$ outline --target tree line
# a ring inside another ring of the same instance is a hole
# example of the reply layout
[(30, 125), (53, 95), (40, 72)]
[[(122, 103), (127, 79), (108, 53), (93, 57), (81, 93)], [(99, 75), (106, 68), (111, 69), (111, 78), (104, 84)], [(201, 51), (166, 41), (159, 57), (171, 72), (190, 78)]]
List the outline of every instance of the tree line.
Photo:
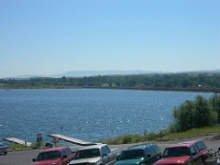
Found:
[(43, 77), (24, 79), (0, 79), (0, 88), (64, 88), (85, 87), (93, 87), (126, 88), (174, 88), (178, 89), (179, 88), (183, 89), (188, 88), (203, 89), (208, 88), (212, 88), (220, 89), (220, 74), (207, 74), (209, 73), (197, 74), (183, 73), (181, 74), (157, 74), (135, 75), (116, 75), (102, 76), (76, 77), (66, 77), (64, 76), (60, 78), (51, 78)]
[(169, 126), (170, 133), (171, 132), (180, 132), (188, 130), (194, 128), (201, 128), (207, 126), (211, 126), (218, 125), (220, 122), (220, 94), (214, 94), (208, 99), (205, 98), (200, 95), (197, 96), (194, 101), (190, 101), (188, 100), (183, 103), (178, 107), (174, 107), (173, 113), (174, 123)]

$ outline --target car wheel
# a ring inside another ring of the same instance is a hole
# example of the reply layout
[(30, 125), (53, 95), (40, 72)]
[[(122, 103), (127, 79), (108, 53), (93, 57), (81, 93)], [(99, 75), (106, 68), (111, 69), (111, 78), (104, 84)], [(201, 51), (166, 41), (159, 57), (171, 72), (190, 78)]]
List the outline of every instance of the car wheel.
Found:
[(199, 158), (196, 163), (198, 165), (204, 164), (203, 163), (203, 159), (201, 158)]
[(3, 153), (6, 155), (7, 153), (8, 152)]

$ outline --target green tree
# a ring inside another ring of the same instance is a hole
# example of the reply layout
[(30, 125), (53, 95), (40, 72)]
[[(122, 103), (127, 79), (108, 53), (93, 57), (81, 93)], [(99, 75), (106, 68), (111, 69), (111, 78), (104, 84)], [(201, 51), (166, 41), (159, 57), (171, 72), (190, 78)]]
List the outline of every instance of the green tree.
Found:
[(174, 115), (175, 120), (175, 124), (177, 127), (175, 128), (179, 131), (184, 131), (195, 127), (195, 104), (191, 101), (188, 100), (179, 107), (178, 108), (174, 108), (173, 117)]
[(192, 128), (198, 128), (206, 126), (214, 125), (216, 123), (217, 117), (217, 112), (212, 109), (210, 105), (209, 101), (201, 96), (197, 96), (195, 100), (196, 101), (191, 101), (187, 100), (186, 102), (182, 104), (177, 108), (175, 106), (173, 113), (175, 129), (178, 131), (185, 131)]
[(217, 113), (211, 109), (210, 105), (208, 100), (204, 98), (200, 95), (196, 97), (196, 99), (194, 103), (195, 103), (196, 108), (195, 121), (195, 127), (197, 127), (198, 128), (215, 124), (217, 119)]
[(104, 83), (103, 85), (102, 83), (102, 87), (109, 87), (109, 84), (108, 83)]
[(117, 87), (116, 83), (114, 81), (111, 86), (113, 87)]
[(217, 120), (219, 124), (220, 120), (220, 94), (214, 94), (210, 99), (209, 101), (211, 105), (213, 110), (218, 114), (218, 119)]

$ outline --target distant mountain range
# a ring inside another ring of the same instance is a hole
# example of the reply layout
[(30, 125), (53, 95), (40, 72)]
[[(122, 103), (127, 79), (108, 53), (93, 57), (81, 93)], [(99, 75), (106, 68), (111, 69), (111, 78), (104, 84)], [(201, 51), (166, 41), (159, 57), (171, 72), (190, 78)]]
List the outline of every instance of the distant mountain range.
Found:
[(139, 70), (129, 71), (114, 70), (104, 71), (71, 71), (64, 73), (60, 74), (46, 75), (25, 75), (12, 77), (2, 78), (5, 79), (24, 79), (40, 77), (44, 77), (59, 78), (64, 77), (62, 76), (69, 77), (87, 77), (92, 76), (115, 75), (129, 75), (146, 74), (165, 74), (178, 73), (176, 74), (183, 73), (190, 73), (194, 74), (198, 73), (207, 73), (220, 74), (220, 69), (216, 70), (205, 70), (197, 71), (179, 72), (155, 72)]
[(82, 77), (87, 76), (85, 77), (92, 76), (97, 76), (101, 75), (99, 76), (108, 75), (126, 75), (143, 74), (147, 74), (152, 73), (154, 72), (144, 71), (139, 70), (133, 71), (123, 71), (117, 70), (114, 70), (110, 71), (72, 71), (61, 74), (51, 75), (48, 77), (63, 77), (61, 76), (70, 77)]

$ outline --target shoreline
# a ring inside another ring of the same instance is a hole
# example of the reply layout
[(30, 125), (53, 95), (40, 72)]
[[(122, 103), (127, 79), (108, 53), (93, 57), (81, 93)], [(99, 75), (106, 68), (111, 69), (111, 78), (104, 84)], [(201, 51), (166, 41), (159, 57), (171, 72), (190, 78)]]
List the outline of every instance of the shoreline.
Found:
[(11, 88), (12, 87), (1, 88), (1, 86), (0, 85), (0, 89), (7, 90), (9, 91), (15, 89), (106, 89), (123, 90), (136, 90), (153, 91), (165, 91), (182, 92), (194, 92), (215, 93), (220, 93), (220, 88), (173, 88), (155, 87), (104, 87), (86, 86), (80, 86), (82, 87), (77, 86), (73, 87), (65, 86), (42, 87), (27, 87)]
[(220, 88), (172, 88), (156, 87), (82, 87), (80, 88), (87, 89), (110, 89), (127, 90), (141, 90), (158, 91), (174, 91), (191, 92), (205, 92), (209, 93), (212, 92), (216, 93), (220, 93)]

